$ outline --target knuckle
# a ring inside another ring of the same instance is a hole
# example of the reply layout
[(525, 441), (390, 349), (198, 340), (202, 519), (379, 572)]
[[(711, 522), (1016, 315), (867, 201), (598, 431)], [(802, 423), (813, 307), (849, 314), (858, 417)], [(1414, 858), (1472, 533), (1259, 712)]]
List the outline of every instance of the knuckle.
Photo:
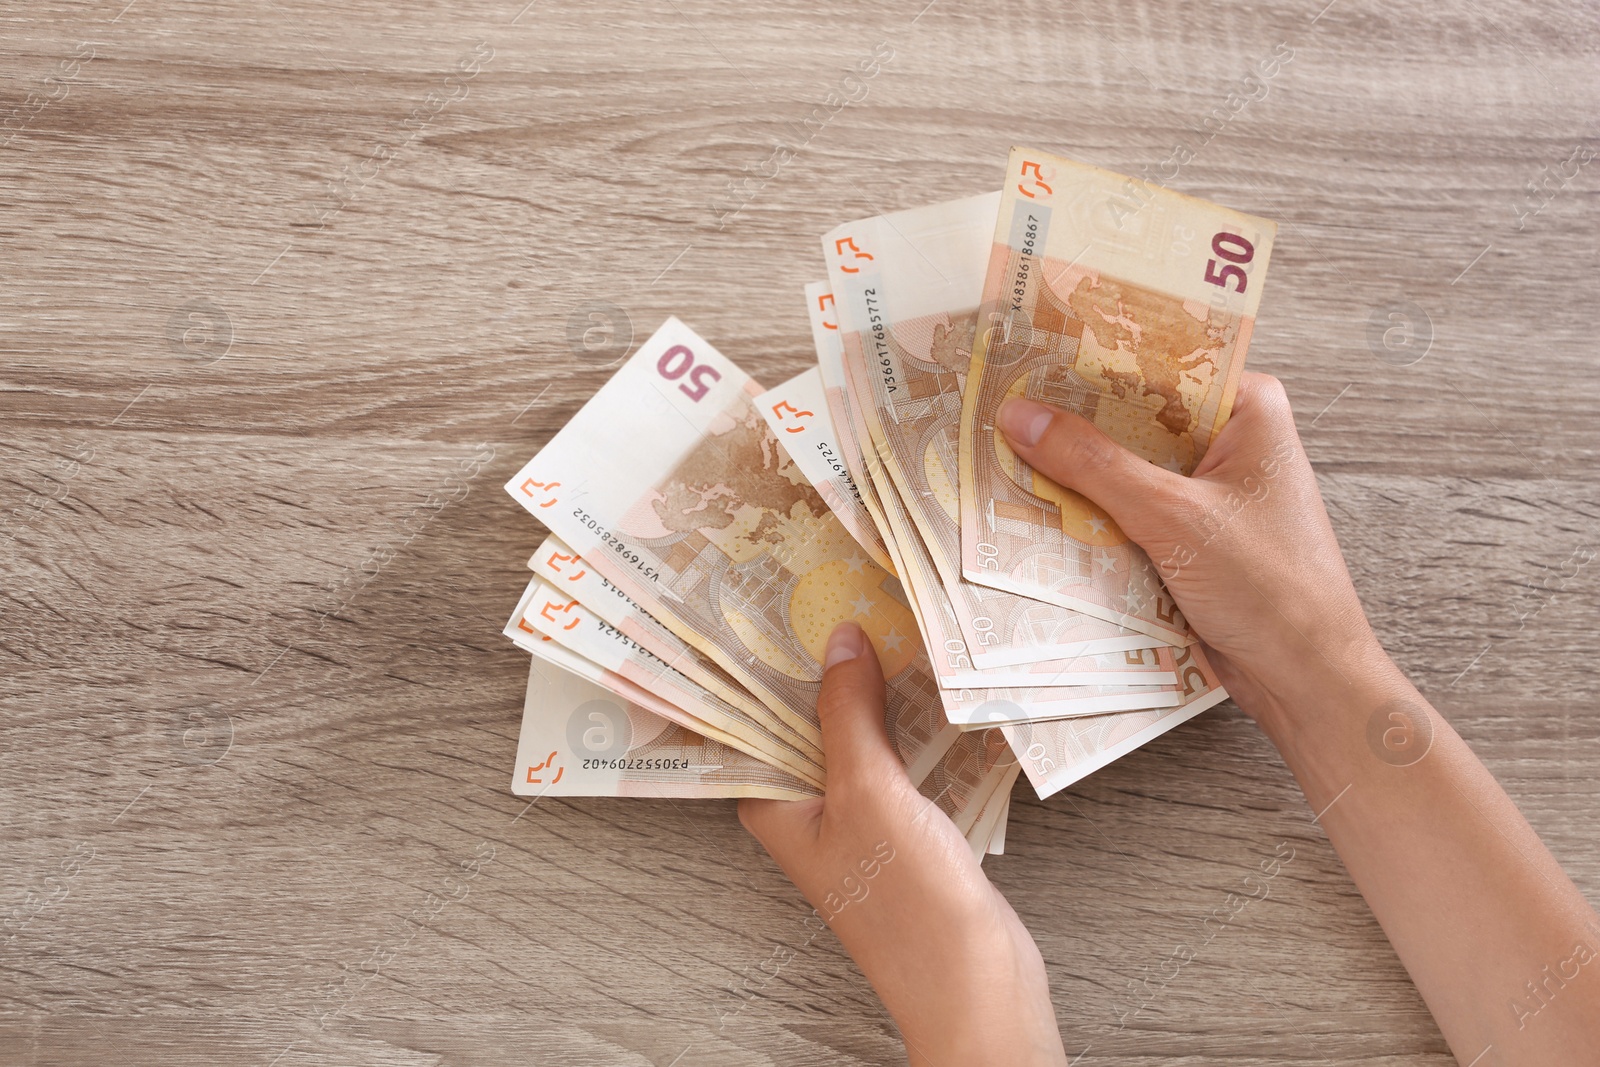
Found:
[(1275, 397), (1286, 400), (1287, 395), (1281, 381), (1273, 375), (1259, 372), (1247, 371), (1241, 378), (1241, 387), (1248, 389), (1251, 395), (1263, 398)]
[(1280, 380), (1274, 376), (1266, 374), (1249, 374), (1245, 376), (1251, 379), (1252, 401), (1259, 406), (1271, 422), (1280, 423), (1287, 419), (1292, 421), (1292, 413), (1289, 399), (1286, 389)]
[(882, 687), (869, 671), (863, 670), (859, 660), (849, 665), (850, 669), (836, 668), (828, 673), (818, 699), (818, 714), (821, 719), (834, 719), (859, 713), (862, 708), (881, 708), (883, 700)]
[(1177, 530), (1190, 537), (1209, 529), (1215, 522), (1219, 502), (1210, 498), (1211, 494), (1171, 492), (1162, 502), (1163, 511), (1169, 516), (1169, 520)]
[(1240, 434), (1256, 448), (1275, 452), (1279, 458), (1286, 458), (1298, 450), (1298, 433), (1291, 404), (1285, 388), (1277, 378), (1263, 374), (1247, 373), (1242, 388), (1248, 386), (1248, 395), (1244, 397), (1245, 403), (1239, 406)]
[(1067, 419), (1057, 418), (1051, 438), (1045, 442), (1044, 452), (1063, 475), (1070, 477), (1084, 471), (1098, 471), (1109, 467), (1119, 459), (1118, 446), (1093, 426), (1080, 418)]

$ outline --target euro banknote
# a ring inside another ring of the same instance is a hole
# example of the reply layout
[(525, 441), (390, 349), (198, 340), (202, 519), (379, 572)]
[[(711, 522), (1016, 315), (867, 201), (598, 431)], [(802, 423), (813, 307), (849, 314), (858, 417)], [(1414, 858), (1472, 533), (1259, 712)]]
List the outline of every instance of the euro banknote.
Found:
[(1046, 798), (1129, 753), (1228, 698), (1198, 644), (1177, 650), (1180, 678), (1179, 703), (1169, 708), (1010, 725), (1001, 728), (1021, 767), (1040, 798)]
[[(919, 533), (907, 518), (899, 493), (871, 452), (867, 457), (868, 478), (873, 481), (888, 520), (889, 545), (896, 555), (929, 656), (941, 673), (939, 695), (946, 718), (963, 730), (982, 729), (1002, 723), (1168, 706), (1178, 701), (1173, 685), (1144, 684), (1054, 685), (1055, 678), (1033, 679), (1013, 667), (978, 671), (966, 669), (965, 646), (953, 628), (954, 612), (944, 587), (940, 583)], [(992, 685), (995, 679), (1019, 677), (1026, 679), (1022, 687)], [(967, 677), (976, 680), (973, 686), (954, 684)], [(1172, 676), (1158, 670), (1152, 677)], [(1055, 662), (1035, 666), (1055, 668)]]
[(856, 619), (878, 650), (887, 682), (886, 716), (892, 740), (908, 765), (918, 764), (925, 749), (944, 752), (958, 742), (938, 703), (936, 686), (899, 584), (860, 549), (789, 459), (750, 401), (764, 391), (730, 360), (675, 319), (669, 319), (548, 444), (506, 484), (507, 491), (601, 574), (684, 641), (712, 659), (809, 741), (821, 744), (815, 711), (826, 639), (838, 621)]
[(1229, 415), (1252, 334), (1275, 234), (1274, 223), (1146, 183), (1037, 151), (1012, 149), (992, 241), (962, 410), (959, 441), (961, 565), (969, 580), (1082, 611), (1175, 644), (1187, 644), (1192, 636), (1151, 562), (1100, 506), (1040, 475), (1012, 451), (996, 429), (996, 413), (1007, 396), (1023, 396), (1072, 409), (1145, 459), (1173, 471), (1190, 474)]
[(570, 547), (551, 534), (529, 560), (529, 567), (538, 577), (560, 591), (562, 598), (571, 598), (616, 630), (621, 637), (635, 644), (742, 713), (749, 723), (786, 747), (802, 754), (814, 768), (821, 768), (822, 750), (789, 727), (711, 658), (678, 637), (618, 587), (606, 579)]
[[(573, 668), (541, 669), (542, 656), (536, 655), (531, 662), (511, 789), (518, 796), (623, 797), (698, 799), (754, 797), (798, 801), (819, 795), (818, 790), (750, 756), (673, 723), (589, 680)], [(999, 765), (973, 760), (970, 767), (951, 766), (949, 774), (929, 774), (922, 787), (923, 794), (961, 827), (975, 853), (1002, 852), (1010, 787), (1020, 769), (1012, 758)], [(985, 753), (1009, 752), (1002, 741), (991, 740)]]
[[(996, 855), (1005, 854), (1006, 834), (1011, 806), (1011, 787), (1007, 785), (1002, 798), (1002, 805), (996, 817), (995, 827), (991, 832), (987, 849), (989, 854)], [(1021, 769), (1019, 764), (1013, 777), (1013, 783), (1017, 774), (1021, 774)]]
[[(1094, 660), (1040, 662), (1013, 668), (976, 669), (958, 629), (953, 608), (918, 533), (906, 515), (898, 493), (873, 448), (860, 457), (863, 467), (862, 496), (870, 500), (896, 567), (939, 682), (939, 698), (947, 719), (965, 731), (982, 729), (1032, 714), (1046, 718), (1168, 706), (1177, 699), (1171, 688), (1175, 676), (1154, 657), (1131, 665), (1128, 653), (1116, 678), (1093, 677), (1112, 668)], [(847, 388), (842, 391), (851, 401), (838, 408), (854, 426), (858, 441), (869, 439), (863, 409)], [(818, 344), (819, 367), (843, 367), (842, 347)], [(1044, 686), (1059, 679), (1080, 687), (1100, 683), (1100, 688), (1049, 689)], [(1143, 637), (1140, 644), (1159, 644)]]
[(999, 855), (1004, 853), (1005, 829), (1009, 814), (1011, 789), (1022, 769), (1013, 761), (984, 806), (967, 838), (976, 855), (990, 854)]
[[(941, 688), (1054, 685), (1167, 685), (1176, 680), (1169, 666), (1158, 658), (1157, 649), (1168, 647), (1141, 635), (1132, 635), (1133, 650), (1079, 656), (1070, 660), (1038, 660), (1006, 666), (973, 667), (963, 639), (952, 639), (959, 631), (953, 607), (946, 605), (946, 610), (930, 623), (937, 635), (924, 623), (926, 642)], [(817, 401), (821, 381), (817, 367), (759, 397), (757, 404), (776, 436), (794, 422), (810, 422), (814, 413), (831, 426), (831, 418)], [(819, 483), (849, 478), (838, 461), (830, 458), (827, 463), (797, 464), (825, 500), (830, 496)], [(1062, 609), (964, 583), (981, 597), (995, 597), (1021, 601), (1045, 615), (1069, 613)], [(830, 435), (816, 439), (819, 451), (831, 457), (839, 454), (832, 444), (838, 436)], [(783, 405), (802, 400), (811, 406), (799, 408), (800, 415), (791, 415)], [(863, 499), (852, 479), (849, 487), (855, 501)], [(796, 440), (801, 452), (808, 450), (810, 439)], [(549, 561), (553, 567), (565, 566), (563, 557)], [(1106, 627), (1100, 620), (1087, 619), (1093, 626)], [(876, 522), (867, 516), (876, 538)], [(888, 508), (882, 499), (877, 507)], [(898, 570), (891, 559), (890, 570)], [(818, 431), (814, 422), (807, 428)]]
[(829, 408), (819, 369), (814, 367), (754, 398), (756, 407), (783, 448), (837, 518), (874, 561), (892, 573), (894, 568), (881, 534), (846, 463), (845, 451)]
[(588, 610), (583, 604), (535, 576), (531, 583), (533, 595), (523, 610), (523, 621), (539, 632), (586, 659), (689, 712), (698, 722), (689, 725), (697, 730), (712, 729), (729, 744), (820, 787), (825, 779), (821, 765), (796, 751), (760, 723), (749, 720), (740, 710), (701, 686)]
[[(568, 789), (592, 790), (594, 795), (620, 795), (639, 777), (591, 772), (656, 771), (647, 781), (686, 788), (660, 796), (769, 796), (784, 800), (816, 794), (818, 784), (804, 776), (796, 778), (763, 755), (754, 755), (702, 718), (689, 714), (661, 694), (683, 698), (685, 690), (658, 676), (649, 689), (580, 653), (586, 643), (565, 644), (531, 624), (530, 610), (553, 602), (549, 586), (536, 577), (505, 631), (535, 658), (528, 690), (565, 709), (564, 720), (545, 704), (525, 709), (524, 736), (528, 735), (530, 713), (540, 724), (535, 750), (557, 735), (549, 726), (560, 721), (583, 723), (568, 731), (567, 761), (548, 762), (558, 754), (527, 763), (526, 792), (538, 794), (541, 784), (558, 785), (562, 767), (571, 762), (581, 780), (568, 782)], [(922, 748), (906, 772), (925, 797), (963, 832), (976, 852), (983, 852), (994, 833), (992, 800), (1016, 778), (1017, 765), (1001, 730), (992, 727), (985, 735), (944, 736), (952, 743)], [(655, 746), (716, 746), (703, 762), (680, 759), (664, 764), (654, 755), (628, 755), (614, 738), (655, 739), (661, 729), (659, 719), (676, 728)], [(572, 691), (554, 677), (567, 672), (591, 686), (581, 708), (560, 695)], [(561, 621), (572, 609), (559, 606), (554, 619), (536, 618), (564, 636), (581, 632), (585, 627)], [(609, 706), (592, 704), (596, 688), (610, 699)], [(618, 708), (629, 711), (632, 728), (618, 717)], [(751, 764), (768, 768), (778, 776), (757, 770)], [(706, 777), (707, 773), (726, 769), (730, 773)], [(540, 670), (541, 661), (558, 669)], [(596, 655), (612, 658), (602, 647)], [(651, 795), (647, 790), (626, 795)]]
[[(535, 627), (526, 614), (539, 588), (537, 581), (530, 583), (503, 631), (517, 646), (541, 661), (575, 674), (606, 689), (626, 701), (640, 706), (669, 721), (751, 754), (759, 750), (713, 724), (711, 713), (699, 714), (700, 708), (690, 709), (586, 657)], [(682, 700), (692, 705), (694, 700)]]
[[(845, 223), (823, 238), (842, 345), (846, 385), (870, 462), (880, 461), (898, 494), (901, 509), (915, 526), (947, 596), (964, 649), (961, 655), (979, 669), (1155, 647), (1160, 640), (1068, 608), (967, 581), (962, 575), (958, 448), (963, 391), (1000, 196), (997, 192)], [(1073, 684), (1074, 664), (1060, 662), (1050, 671), (1060, 684)]]
[[(861, 499), (893, 561), (893, 551), (888, 545), (887, 521), (873, 484), (867, 474), (864, 449), (867, 444), (859, 413), (854, 410), (846, 379), (843, 344), (831, 289), (827, 282), (815, 282), (807, 285), (805, 290), (819, 377), (843, 460)], [(895, 565), (885, 568), (895, 573)]]
[[(581, 721), (582, 728), (569, 729), (564, 761), (557, 752), (526, 762), (527, 780), (518, 780), (515, 791), (538, 795), (543, 784), (558, 785), (563, 766), (574, 765), (577, 778), (567, 782), (572, 795), (757, 796), (791, 799), (817, 794), (819, 786), (807, 776), (796, 777), (764, 755), (752, 755), (739, 741), (666, 699), (663, 692), (682, 698), (685, 690), (658, 676), (648, 688), (580, 653), (586, 642), (564, 643), (533, 624), (534, 619), (564, 636), (584, 631), (580, 611), (553, 600), (551, 587), (535, 576), (505, 631), (533, 657), (520, 753), (531, 743), (537, 757), (557, 734), (552, 724)], [(1002, 732), (993, 728), (984, 736), (966, 734), (943, 746), (925, 746), (906, 771), (919, 790), (963, 832), (976, 852), (984, 852), (995, 833), (994, 797), (1014, 781), (1019, 769)], [(662, 764), (662, 753), (629, 756), (624, 750), (627, 739), (654, 740), (655, 748), (713, 746), (705, 760), (678, 759)], [(653, 793), (639, 785), (639, 776), (608, 772), (659, 771), (642, 780), (678, 790)], [(556, 605), (548, 620), (534, 610), (545, 604)], [(566, 673), (586, 684), (586, 688), (556, 677)], [(575, 691), (583, 698), (581, 706), (567, 696)], [(678, 732), (662, 733), (661, 721)], [(541, 661), (557, 670), (540, 670)], [(596, 655), (612, 658), (603, 648)], [(525, 761), (519, 753), (519, 774)]]
[(765, 762), (658, 715), (648, 707), (584, 677), (584, 666), (569, 658), (540, 649), (531, 663), (512, 786), (518, 796), (757, 797), (786, 800), (819, 796), (820, 790)]

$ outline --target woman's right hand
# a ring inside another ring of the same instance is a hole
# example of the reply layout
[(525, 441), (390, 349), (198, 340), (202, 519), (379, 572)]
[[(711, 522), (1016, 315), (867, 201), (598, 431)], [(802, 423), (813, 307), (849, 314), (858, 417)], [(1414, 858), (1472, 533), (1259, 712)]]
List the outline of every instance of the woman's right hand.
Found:
[(1586, 962), (1600, 958), (1600, 921), (1487, 770), (1386, 656), (1371, 631), (1349, 578), (1281, 385), (1269, 376), (1245, 374), (1231, 416), (1191, 478), (1158, 468), (1118, 445), (1080, 417), (1015, 399), (1000, 410), (1000, 423), (1014, 449), (1037, 470), (1094, 501), (1152, 558), (1189, 623), (1214, 652), (1212, 664), (1233, 698), (1272, 738), (1463, 1065), (1536, 1065), (1593, 1063), (1600, 1031), (1600, 981), (1579, 975)]
[(1213, 665), (1246, 712), (1255, 716), (1293, 691), (1299, 666), (1319, 655), (1342, 675), (1350, 665), (1384, 655), (1369, 627), (1340, 552), (1281, 384), (1268, 375), (1245, 373), (1230, 417), (1192, 476), (1186, 477), (1153, 465), (1115, 442), (1081, 416), (1025, 399), (1010, 399), (1000, 410), (998, 422), (1013, 450), (1042, 474), (1094, 501), (1149, 555), (1191, 626), (1214, 654)]

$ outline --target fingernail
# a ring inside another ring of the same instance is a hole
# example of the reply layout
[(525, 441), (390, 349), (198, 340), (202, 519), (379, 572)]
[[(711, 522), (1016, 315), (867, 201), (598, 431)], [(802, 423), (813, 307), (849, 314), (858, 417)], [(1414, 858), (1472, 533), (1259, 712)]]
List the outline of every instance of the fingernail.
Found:
[(1029, 447), (1038, 444), (1054, 417), (1055, 412), (1047, 406), (1026, 398), (1013, 397), (1006, 400), (999, 409), (997, 421), (1002, 432), (1014, 443)]
[(831, 634), (826, 645), (824, 665), (825, 670), (843, 662), (856, 658), (864, 650), (865, 636), (858, 623), (848, 620), (837, 625)]

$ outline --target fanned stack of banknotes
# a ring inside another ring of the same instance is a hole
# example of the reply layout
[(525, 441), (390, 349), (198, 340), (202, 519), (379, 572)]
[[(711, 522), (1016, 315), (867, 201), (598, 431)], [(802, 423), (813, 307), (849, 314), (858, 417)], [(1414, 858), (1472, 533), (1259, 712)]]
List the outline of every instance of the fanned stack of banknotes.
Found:
[(768, 390), (678, 320), (670, 318), (505, 488), (552, 532), (528, 562), (533, 575), (504, 632), (533, 656), (514, 778), (519, 795), (800, 798), (819, 795), (827, 779), (816, 707), (826, 640), (837, 623), (854, 619), (870, 637), (884, 668), (888, 733), (919, 789), (957, 824), (978, 855), (1002, 852), (1012, 785), (1023, 772), (1045, 798), (1226, 698), (1161, 579), (1162, 568), (1131, 543), (1102, 508), (1030, 469), (996, 431), (996, 413), (1006, 397), (1025, 396), (1074, 410), (1152, 463), (1189, 474), (1227, 418), (1241, 375), (1273, 243), (1274, 223), (1059, 157), (1014, 148), (1002, 191), (843, 224), (821, 240), (829, 278), (806, 288), (818, 366)]

